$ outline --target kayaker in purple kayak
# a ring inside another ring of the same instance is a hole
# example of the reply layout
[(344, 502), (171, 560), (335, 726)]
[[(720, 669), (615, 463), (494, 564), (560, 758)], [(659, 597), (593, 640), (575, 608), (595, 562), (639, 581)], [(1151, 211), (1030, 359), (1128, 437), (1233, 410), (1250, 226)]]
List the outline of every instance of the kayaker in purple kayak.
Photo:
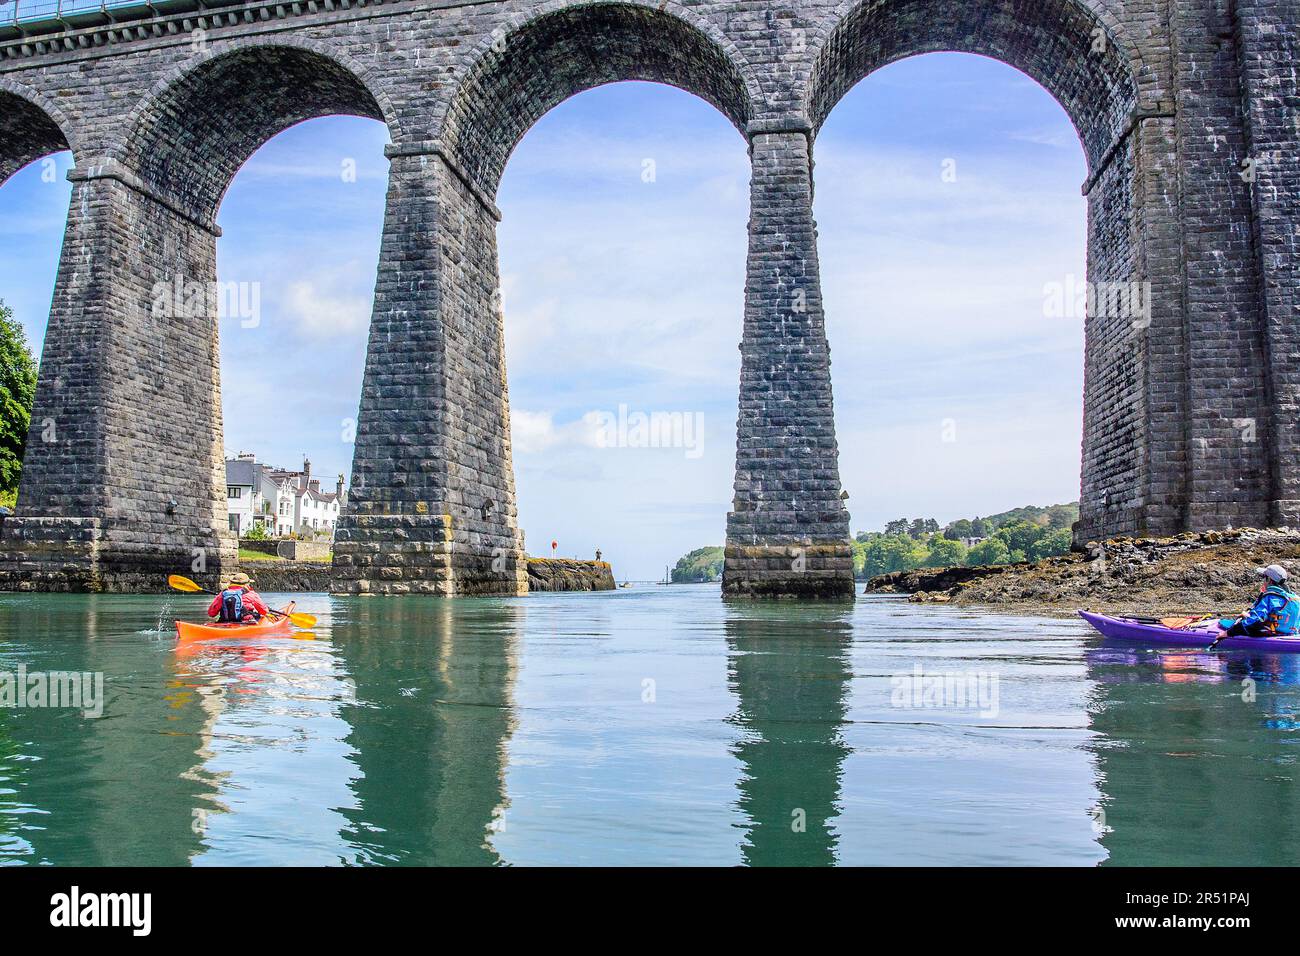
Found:
[(1274, 564), (1256, 571), (1268, 582), (1252, 607), (1242, 617), (1220, 621), (1226, 636), (1268, 637), (1277, 636), (1293, 636), (1300, 630), (1300, 598), (1286, 587), (1289, 572), (1280, 565)]

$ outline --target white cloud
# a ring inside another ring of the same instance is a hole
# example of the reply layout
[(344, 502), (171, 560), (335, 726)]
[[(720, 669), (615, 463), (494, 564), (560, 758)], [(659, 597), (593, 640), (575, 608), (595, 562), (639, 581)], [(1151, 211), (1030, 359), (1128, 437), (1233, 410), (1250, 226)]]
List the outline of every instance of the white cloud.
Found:
[(600, 435), (601, 429), (599, 414), (595, 412), (588, 412), (575, 421), (557, 425), (553, 412), (537, 412), (521, 409), (511, 408), (512, 451), (517, 455), (532, 455), (564, 449), (601, 447)]
[(332, 335), (355, 332), (367, 328), (371, 317), (371, 301), (365, 297), (340, 292), (336, 289), (323, 288), (321, 283), (310, 281), (299, 281), (290, 284), (287, 290), (285, 305), (289, 316), (295, 321), (302, 332), (308, 335)]

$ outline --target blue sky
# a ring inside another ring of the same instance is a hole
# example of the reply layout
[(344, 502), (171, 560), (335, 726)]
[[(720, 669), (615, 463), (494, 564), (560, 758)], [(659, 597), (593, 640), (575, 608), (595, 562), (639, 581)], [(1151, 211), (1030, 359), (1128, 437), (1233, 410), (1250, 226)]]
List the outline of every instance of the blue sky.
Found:
[[(1044, 284), (1084, 276), (1086, 207), (1079, 191), (1086, 169), (1079, 141), (1060, 106), (1032, 80), (1002, 64), (969, 55), (938, 54), (901, 61), (862, 81), (833, 111), (816, 144), (816, 209), (843, 478), (856, 531), (902, 516), (958, 517), (1077, 498), (1082, 408), (1082, 321), (1044, 317)], [(748, 165), (744, 140), (715, 109), (687, 93), (656, 85), (624, 82), (584, 93), (551, 111), (525, 137), (508, 165), (497, 201), (505, 214), (499, 232), (520, 517), (531, 552), (587, 555), (600, 546), (622, 577), (651, 579), (688, 549), (722, 542), (731, 493), (748, 209)], [(329, 117), (288, 130), (263, 147), (236, 177), (220, 211), (220, 278), (261, 284), (262, 316), (256, 329), (227, 319), (221, 330), (226, 447), (287, 466), (310, 454), (317, 474), (350, 473), (349, 420), (356, 417), (386, 188), (383, 127), (369, 120)], [(0, 187), (0, 293), (39, 345), (45, 326), (69, 195), (65, 154), (54, 177), (36, 163)], [(592, 413), (616, 414), (621, 404), (633, 411), (698, 414), (704, 429), (698, 450), (602, 447), (593, 438)]]

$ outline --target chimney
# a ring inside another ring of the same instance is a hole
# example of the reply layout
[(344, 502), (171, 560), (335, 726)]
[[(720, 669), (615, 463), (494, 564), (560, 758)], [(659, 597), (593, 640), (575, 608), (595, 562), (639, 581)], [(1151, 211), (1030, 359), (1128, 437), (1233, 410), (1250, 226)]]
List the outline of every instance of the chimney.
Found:
[(312, 491), (319, 492), (319, 479), (311, 479), (308, 484), (308, 486)]

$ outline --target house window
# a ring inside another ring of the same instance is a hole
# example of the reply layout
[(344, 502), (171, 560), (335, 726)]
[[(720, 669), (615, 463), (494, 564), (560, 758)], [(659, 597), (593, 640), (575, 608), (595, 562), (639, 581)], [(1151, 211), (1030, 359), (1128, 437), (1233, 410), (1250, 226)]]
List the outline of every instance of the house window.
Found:
[(238, 499), (242, 497), (242, 488), (237, 486), (228, 486), (227, 491), (228, 499)]
[(238, 534), (239, 532), (239, 515), (229, 515), (228, 520), (229, 530)]

